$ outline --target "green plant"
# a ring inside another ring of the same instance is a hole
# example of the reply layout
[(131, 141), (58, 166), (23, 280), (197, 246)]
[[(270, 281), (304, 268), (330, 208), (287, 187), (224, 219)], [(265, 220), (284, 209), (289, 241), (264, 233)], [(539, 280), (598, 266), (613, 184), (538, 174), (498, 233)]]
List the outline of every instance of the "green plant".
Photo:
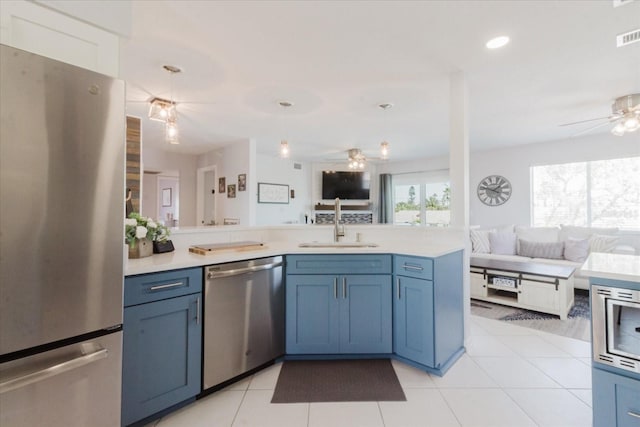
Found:
[(136, 240), (146, 238), (152, 241), (163, 241), (167, 240), (170, 233), (168, 228), (149, 218), (141, 216), (138, 212), (133, 212), (125, 220), (125, 240), (131, 248), (135, 245)]

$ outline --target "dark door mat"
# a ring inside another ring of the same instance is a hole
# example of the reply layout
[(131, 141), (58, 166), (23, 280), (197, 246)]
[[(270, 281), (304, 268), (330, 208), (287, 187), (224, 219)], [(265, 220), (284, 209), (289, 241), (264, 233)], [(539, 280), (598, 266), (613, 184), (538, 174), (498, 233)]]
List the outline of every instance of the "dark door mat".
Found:
[(406, 398), (389, 359), (367, 359), (365, 360), (337, 360), (285, 361), (281, 369), (271, 403), (331, 402), (364, 401), (406, 401)]

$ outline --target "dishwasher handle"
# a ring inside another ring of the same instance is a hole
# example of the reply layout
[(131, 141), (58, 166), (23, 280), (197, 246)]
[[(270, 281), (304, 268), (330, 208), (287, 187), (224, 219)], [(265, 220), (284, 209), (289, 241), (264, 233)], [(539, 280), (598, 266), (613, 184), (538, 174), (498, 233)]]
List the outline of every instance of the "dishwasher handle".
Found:
[(278, 262), (260, 265), (245, 267), (234, 269), (212, 272), (210, 270), (207, 274), (207, 279), (221, 278), (228, 277), (254, 272), (265, 270), (269, 270), (283, 265), (283, 262)]

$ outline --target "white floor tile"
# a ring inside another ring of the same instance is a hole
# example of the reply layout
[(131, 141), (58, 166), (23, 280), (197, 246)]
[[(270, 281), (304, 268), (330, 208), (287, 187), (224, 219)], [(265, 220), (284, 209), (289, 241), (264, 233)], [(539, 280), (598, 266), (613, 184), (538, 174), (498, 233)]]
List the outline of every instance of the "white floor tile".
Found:
[(182, 409), (164, 417), (155, 425), (159, 427), (229, 427), (232, 423), (244, 395), (244, 391), (220, 391), (198, 401)]
[(246, 391), (252, 379), (252, 375), (228, 386), (221, 390), (224, 391)]
[(485, 388), (498, 387), (497, 383), (490, 378), (469, 356), (465, 354), (451, 367), (443, 377), (439, 377), (435, 375), (430, 375), (436, 387), (443, 388)]
[(536, 425), (530, 417), (501, 389), (444, 389), (440, 391), (463, 427), (535, 427)]
[(385, 427), (456, 427), (460, 425), (453, 413), (438, 390), (432, 389), (404, 389), (407, 402), (379, 402)]
[(565, 388), (591, 389), (591, 368), (578, 360), (571, 358), (567, 359), (563, 358), (530, 358), (528, 360), (546, 374)]
[(591, 355), (591, 343), (584, 341), (553, 334), (544, 333), (539, 335), (543, 339), (574, 357), (580, 357), (589, 358)]
[(330, 402), (326, 403), (310, 403), (308, 426), (311, 427), (384, 427), (382, 417), (377, 402), (341, 402), (333, 403)]
[(571, 357), (569, 354), (541, 338), (540, 336), (532, 335), (527, 336), (499, 336), (497, 337), (501, 342), (520, 355), (527, 358), (536, 357)]
[(592, 421), (591, 408), (578, 398), (565, 389), (544, 389), (540, 390), (520, 389), (508, 389), (505, 390), (528, 415), (541, 427), (585, 427), (590, 426)]
[(282, 363), (278, 363), (255, 374), (252, 378), (248, 388), (251, 390), (261, 389), (266, 390), (274, 390), (277, 382), (278, 378), (282, 365)]
[(592, 359), (590, 357), (586, 358), (582, 358), (582, 357), (580, 358), (576, 358), (576, 359), (590, 367), (592, 366)]
[(592, 390), (590, 389), (568, 389), (569, 391), (585, 403), (590, 407), (592, 407)]
[(508, 357), (515, 356), (515, 353), (508, 347), (501, 342), (496, 337), (490, 336), (484, 336), (481, 335), (477, 336), (471, 336), (466, 342), (466, 353), (471, 356), (475, 357), (480, 356), (489, 356)]
[(477, 322), (473, 321), (474, 318), (472, 317), (472, 321), (470, 322), (469, 327), (469, 332), (470, 336), (487, 336), (492, 334), (489, 332), (481, 326)]
[(309, 409), (309, 403), (281, 404), (271, 404), (270, 402), (273, 394), (273, 390), (247, 390), (232, 427), (299, 427), (307, 425)]
[(474, 358), (475, 362), (501, 387), (506, 388), (557, 388), (561, 386), (554, 381), (533, 365), (520, 357), (510, 358), (502, 358), (496, 357), (488, 358), (483, 357), (479, 358)]
[(392, 360), (391, 362), (399, 381), (403, 389), (408, 388), (433, 388), (435, 385), (429, 374), (422, 370), (413, 367), (396, 360)]
[(472, 316), (476, 324), (492, 335), (535, 335), (535, 331), (531, 329), (509, 324), (508, 322), (485, 318), (477, 316)]

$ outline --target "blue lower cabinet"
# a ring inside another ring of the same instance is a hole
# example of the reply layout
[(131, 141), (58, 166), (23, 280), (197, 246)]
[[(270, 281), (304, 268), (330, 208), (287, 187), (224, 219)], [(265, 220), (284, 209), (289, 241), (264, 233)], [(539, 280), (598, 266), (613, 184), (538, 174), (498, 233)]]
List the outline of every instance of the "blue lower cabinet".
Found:
[(392, 320), (391, 275), (288, 275), (286, 286), (286, 329), (287, 339), (286, 350), (288, 354), (343, 354), (392, 353)]
[(122, 425), (128, 425), (196, 396), (201, 390), (201, 341), (202, 335), (200, 305), (201, 294), (197, 293), (124, 308), (122, 415)]
[(625, 375), (621, 375), (602, 369), (595, 367), (592, 370), (593, 416), (593, 427), (640, 427), (640, 380)]
[(433, 282), (429, 280), (423, 280), (410, 277), (403, 277), (396, 277), (394, 301), (394, 352), (398, 355), (430, 367), (434, 367), (434, 333), (433, 310)]

